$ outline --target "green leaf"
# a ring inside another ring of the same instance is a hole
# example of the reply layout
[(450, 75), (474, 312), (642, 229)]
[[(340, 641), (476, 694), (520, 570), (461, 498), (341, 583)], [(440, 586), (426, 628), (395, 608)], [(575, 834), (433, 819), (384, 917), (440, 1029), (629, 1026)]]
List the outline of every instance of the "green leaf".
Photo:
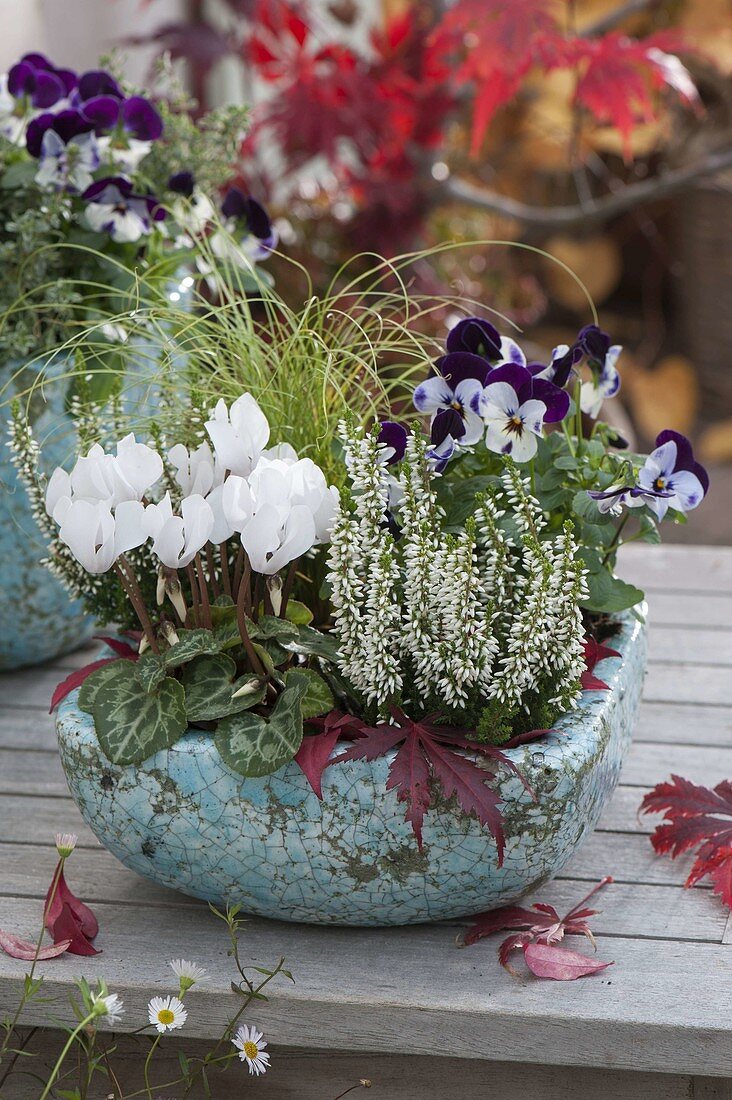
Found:
[(307, 684), (302, 680), (286, 687), (276, 702), (269, 719), (250, 713), (245, 713), (225, 718), (220, 722), (215, 735), (216, 746), (227, 765), (240, 774), (253, 777), (271, 774), (292, 759), (300, 747), (303, 735), (303, 722), (301, 710), (301, 701), (307, 691)]
[(5, 167), (0, 178), (0, 187), (4, 190), (13, 190), (19, 188), (25, 188), (32, 185), (37, 171), (37, 164), (33, 161), (22, 160), (12, 163)]
[(111, 675), (112, 679), (116, 674), (115, 670), (120, 663), (133, 664), (121, 657), (119, 662), (113, 662), (96, 670), (87, 677), (82, 684), (79, 692), (78, 703), (80, 709), (87, 713), (93, 713), (93, 707), (97, 692)]
[(296, 640), (285, 644), (285, 648), (292, 652), (313, 656), (318, 656), (335, 664), (338, 654), (338, 642), (334, 635), (328, 634), (307, 626), (300, 626)]
[(581, 605), (588, 610), (596, 612), (613, 613), (621, 611), (633, 606), (643, 600), (644, 594), (641, 590), (611, 575), (607, 570), (603, 569), (599, 572), (589, 574), (587, 579), (589, 590), (589, 596)]
[(292, 684), (304, 683), (306, 690), (301, 700), (301, 707), (302, 715), (305, 720), (328, 713), (334, 707), (334, 700), (332, 692), (321, 676), (315, 670), (304, 668), (296, 668), (288, 671), (285, 675), (285, 683), (288, 687)]
[(165, 661), (162, 655), (148, 651), (140, 657), (135, 666), (135, 671), (139, 680), (148, 692), (154, 691), (166, 676), (166, 668)]
[(96, 732), (103, 750), (112, 762), (121, 764), (138, 763), (160, 750), (171, 746), (185, 733), (187, 726), (184, 689), (180, 683), (171, 677), (165, 678), (155, 692), (148, 693), (138, 678), (131, 662), (123, 661), (115, 668), (115, 676), (107, 676), (96, 692), (92, 711)]
[(554, 464), (555, 468), (568, 471), (577, 469), (579, 465), (579, 460), (570, 454), (562, 455), (556, 458)]
[(218, 647), (212, 631), (201, 628), (179, 631), (179, 641), (175, 644), (164, 654), (165, 665), (168, 670), (183, 665), (192, 660), (197, 656), (215, 653)]
[(437, 502), (445, 510), (444, 526), (449, 527), (462, 527), (468, 517), (474, 514), (476, 494), (486, 491), (499, 483), (499, 479), (492, 475), (479, 475), (447, 482), (441, 478), (437, 483)]
[(288, 602), (286, 610), (286, 617), (289, 622), (298, 625), (308, 625), (312, 622), (313, 614), (307, 606), (299, 601), (290, 599)]
[[(214, 637), (217, 651), (228, 650), (242, 644), (242, 640), (236, 620), (225, 622), (215, 628), (214, 633)], [(247, 627), (250, 637), (256, 637), (256, 624), (247, 620)]]
[[(237, 666), (231, 658), (223, 654), (199, 656), (185, 665), (180, 676), (185, 692), (186, 713), (189, 722), (212, 721), (250, 708), (262, 702), (266, 693), (266, 686), (259, 677), (248, 675), (234, 681)], [(257, 689), (234, 698), (235, 692), (250, 686)]]
[(210, 606), (212, 624), (215, 628), (225, 623), (229, 623), (236, 620), (236, 606), (232, 598), (222, 593)]
[(259, 619), (256, 625), (258, 637), (266, 639), (274, 639), (283, 644), (297, 637), (298, 630), (294, 623), (278, 617), (267, 615), (262, 615)]

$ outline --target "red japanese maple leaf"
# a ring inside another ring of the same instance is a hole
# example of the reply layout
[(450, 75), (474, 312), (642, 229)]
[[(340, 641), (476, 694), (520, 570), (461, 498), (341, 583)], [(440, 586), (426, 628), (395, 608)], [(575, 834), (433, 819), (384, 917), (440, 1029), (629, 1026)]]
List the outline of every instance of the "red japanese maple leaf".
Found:
[(685, 884), (688, 888), (706, 877), (712, 882), (713, 891), (732, 909), (732, 782), (724, 780), (711, 790), (676, 775), (672, 775), (670, 782), (660, 783), (644, 796), (640, 809), (641, 813), (664, 813), (664, 821), (657, 826), (650, 840), (658, 854), (670, 854), (672, 859), (695, 848), (696, 855)]
[(595, 946), (594, 938), (587, 921), (599, 911), (586, 907), (586, 902), (613, 879), (608, 875), (562, 918), (551, 904), (535, 903), (528, 909), (521, 906), (506, 906), (477, 915), (475, 922), (462, 939), (461, 945), (468, 946), (489, 935), (511, 929), (519, 930), (505, 939), (500, 945), (498, 954), (501, 965), (515, 975), (509, 959), (515, 950), (521, 950), (528, 967), (537, 977), (558, 980), (571, 980), (600, 971), (613, 964), (609, 962), (599, 962), (581, 954), (558, 946), (566, 935), (584, 935)]
[[(446, 798), (455, 797), (462, 810), (488, 827), (496, 842), (498, 853), (498, 865), (502, 865), (505, 842), (499, 796), (486, 782), (495, 779), (497, 764), (503, 764), (520, 777), (526, 788), (530, 789), (513, 762), (495, 746), (472, 741), (470, 731), (435, 724), (435, 715), (415, 722), (395, 706), (391, 713), (398, 725), (382, 725), (364, 728), (358, 742), (335, 759), (334, 763), (352, 760), (373, 760), (392, 749), (399, 747), (389, 769), (387, 789), (395, 790), (399, 801), (406, 804), (405, 818), (411, 825), (421, 851), (423, 844), (422, 828), (425, 813), (432, 805), (431, 781), (437, 782)], [(481, 766), (466, 753), (483, 757)]]
[(584, 640), (584, 654), (586, 669), (581, 676), (581, 686), (583, 690), (608, 690), (608, 684), (594, 676), (594, 668), (600, 661), (609, 657), (620, 657), (620, 653), (598, 642), (592, 636), (586, 636)]
[(365, 724), (360, 719), (337, 710), (333, 710), (322, 719), (311, 719), (308, 724), (319, 729), (317, 733), (306, 734), (294, 759), (300, 767), (317, 797), (322, 800), (322, 776), (324, 769), (334, 762), (330, 759), (332, 751), (339, 739), (352, 739), (360, 736)]

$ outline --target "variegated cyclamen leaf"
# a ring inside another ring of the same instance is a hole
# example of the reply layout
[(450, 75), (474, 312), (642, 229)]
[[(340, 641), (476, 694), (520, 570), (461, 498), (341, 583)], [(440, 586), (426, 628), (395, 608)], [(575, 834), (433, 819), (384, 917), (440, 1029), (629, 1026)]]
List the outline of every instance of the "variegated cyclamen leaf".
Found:
[(301, 709), (302, 715), (305, 720), (326, 714), (334, 708), (334, 700), (331, 690), (320, 675), (314, 670), (303, 668), (296, 668), (288, 671), (285, 675), (285, 685), (302, 682), (307, 686), (301, 701)]
[(321, 657), (332, 663), (336, 662), (338, 654), (338, 642), (334, 635), (324, 633), (306, 625), (300, 625), (298, 629), (298, 634), (295, 640), (282, 643), (285, 647), (292, 652)]
[(98, 690), (108, 679), (116, 676), (117, 670), (123, 663), (128, 665), (133, 671), (136, 666), (123, 658), (100, 667), (87, 677), (81, 686), (78, 699), (78, 705), (81, 710), (92, 715), (94, 703)]
[(219, 647), (211, 631), (201, 628), (191, 630), (179, 631), (179, 640), (164, 655), (166, 667), (170, 669), (180, 667), (198, 656), (215, 653)]
[[(260, 703), (265, 697), (266, 687), (260, 678), (253, 675), (244, 676), (235, 681), (236, 665), (231, 658), (223, 654), (199, 656), (182, 668), (181, 679), (185, 692), (187, 721), (211, 721), (246, 710)], [(237, 692), (248, 687), (253, 689), (237, 696)]]
[(138, 763), (160, 750), (169, 747), (177, 741), (187, 729), (184, 689), (180, 683), (171, 677), (166, 677), (154, 692), (148, 693), (137, 677), (130, 662), (122, 661), (113, 675), (108, 675), (96, 693), (92, 708), (95, 728), (102, 749), (112, 762), (121, 764)]
[(303, 723), (301, 709), (301, 701), (307, 689), (305, 682), (301, 681), (287, 686), (278, 699), (268, 719), (248, 712), (221, 720), (216, 733), (216, 745), (222, 757), (228, 766), (242, 775), (254, 777), (270, 774), (291, 760), (299, 749), (303, 735)]
[(136, 673), (139, 680), (147, 692), (153, 692), (166, 676), (165, 657), (147, 650), (140, 658), (136, 665)]
[(257, 630), (259, 637), (267, 639), (276, 639), (283, 644), (296, 638), (298, 633), (298, 628), (291, 622), (286, 619), (268, 615), (261, 615), (257, 623)]
[(305, 604), (299, 601), (290, 599), (288, 602), (285, 615), (288, 621), (298, 626), (307, 626), (313, 621), (313, 613)]

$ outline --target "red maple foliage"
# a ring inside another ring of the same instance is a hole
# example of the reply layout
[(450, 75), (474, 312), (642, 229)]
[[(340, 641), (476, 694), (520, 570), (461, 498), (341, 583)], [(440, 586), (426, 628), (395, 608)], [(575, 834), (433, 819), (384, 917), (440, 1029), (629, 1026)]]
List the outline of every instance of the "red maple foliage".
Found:
[[(435, 724), (435, 715), (416, 721), (411, 719), (398, 708), (391, 708), (396, 725), (363, 726), (359, 740), (332, 762), (336, 763), (354, 760), (373, 760), (393, 749), (398, 749), (390, 765), (386, 788), (396, 791), (398, 800), (406, 805), (405, 818), (411, 825), (421, 851), (423, 845), (422, 830), (425, 812), (433, 805), (432, 782), (436, 783), (446, 798), (455, 797), (462, 810), (488, 828), (496, 841), (498, 853), (498, 866), (502, 866), (505, 842), (500, 798), (487, 782), (495, 779), (498, 765), (502, 764), (517, 775), (529, 790), (528, 785), (514, 764), (506, 754), (494, 746), (471, 740), (471, 731)], [(480, 765), (472, 758), (474, 754), (482, 758)]]
[(538, 977), (556, 980), (571, 980), (601, 971), (613, 963), (599, 962), (581, 954), (558, 946), (566, 935), (583, 935), (595, 946), (594, 938), (587, 921), (599, 911), (586, 907), (586, 902), (613, 879), (608, 875), (562, 918), (551, 904), (534, 903), (530, 909), (520, 906), (503, 907), (480, 914), (461, 941), (463, 946), (470, 946), (485, 937), (501, 931), (517, 930), (500, 944), (498, 955), (502, 966), (515, 974), (510, 961), (513, 952), (521, 950), (529, 970)]
[(610, 657), (617, 657), (621, 656), (619, 652), (600, 643), (590, 636), (586, 636), (584, 642), (584, 655), (586, 668), (581, 677), (581, 686), (583, 690), (608, 690), (608, 684), (594, 675), (594, 668), (600, 661)]
[(660, 854), (670, 854), (672, 859), (695, 848), (696, 855), (685, 884), (688, 888), (706, 877), (712, 882), (713, 890), (728, 907), (732, 908), (732, 782), (726, 779), (712, 789), (694, 783), (676, 775), (672, 775), (670, 782), (662, 782), (645, 795), (640, 808), (641, 814), (664, 813), (664, 821), (656, 827), (651, 839), (654, 849)]

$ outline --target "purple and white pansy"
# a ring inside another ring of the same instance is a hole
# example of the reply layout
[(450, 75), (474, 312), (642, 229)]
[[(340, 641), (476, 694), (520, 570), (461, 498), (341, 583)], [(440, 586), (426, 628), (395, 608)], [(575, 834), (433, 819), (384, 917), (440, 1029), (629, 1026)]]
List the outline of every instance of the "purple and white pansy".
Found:
[(152, 196), (134, 194), (132, 182), (123, 177), (109, 177), (95, 182), (84, 192), (83, 197), (87, 202), (86, 219), (90, 227), (95, 231), (108, 233), (115, 242), (132, 243), (149, 233), (155, 223), (164, 219), (165, 211)]
[(566, 416), (569, 408), (569, 396), (553, 384), (532, 374), (528, 368), (514, 363), (508, 363), (493, 369), (484, 388), (476, 401), (476, 407), (485, 426), (487, 447), (494, 452), (509, 455), (520, 463), (530, 460), (535, 455), (545, 422), (559, 422)]
[(513, 339), (501, 336), (496, 328), (490, 322), (478, 317), (467, 317), (460, 321), (450, 329), (446, 342), (447, 352), (468, 352), (483, 357), (492, 365), (508, 362), (526, 366), (526, 358), (521, 348)]
[(646, 504), (660, 522), (669, 509), (684, 513), (696, 508), (709, 490), (709, 477), (704, 467), (694, 459), (692, 447), (688, 439), (678, 432), (666, 429), (657, 436), (655, 449), (647, 458), (638, 473), (636, 483), (632, 485), (616, 485), (602, 492), (589, 491), (590, 497), (596, 501), (598, 510), (604, 513), (620, 514), (623, 507), (638, 508)]
[(277, 245), (278, 235), (265, 209), (257, 200), (245, 194), (240, 188), (233, 186), (228, 191), (221, 205), (221, 211), (227, 233), (215, 232), (210, 239), (211, 249), (218, 259), (246, 268), (252, 263), (266, 259)]
[(98, 144), (94, 133), (83, 133), (70, 137), (67, 142), (53, 129), (49, 128), (43, 136), (41, 154), (39, 160), (39, 169), (35, 176), (36, 183), (44, 190), (70, 190), (81, 193), (94, 183), (93, 173), (99, 167), (100, 159)]
[(440, 446), (448, 437), (464, 446), (469, 446), (478, 442), (484, 433), (484, 424), (476, 408), (477, 401), (485, 386), (491, 368), (484, 358), (473, 353), (455, 350), (438, 359), (435, 364), (436, 374), (417, 386), (413, 395), (413, 401), (417, 411), (431, 416), (431, 428), (432, 444)]

